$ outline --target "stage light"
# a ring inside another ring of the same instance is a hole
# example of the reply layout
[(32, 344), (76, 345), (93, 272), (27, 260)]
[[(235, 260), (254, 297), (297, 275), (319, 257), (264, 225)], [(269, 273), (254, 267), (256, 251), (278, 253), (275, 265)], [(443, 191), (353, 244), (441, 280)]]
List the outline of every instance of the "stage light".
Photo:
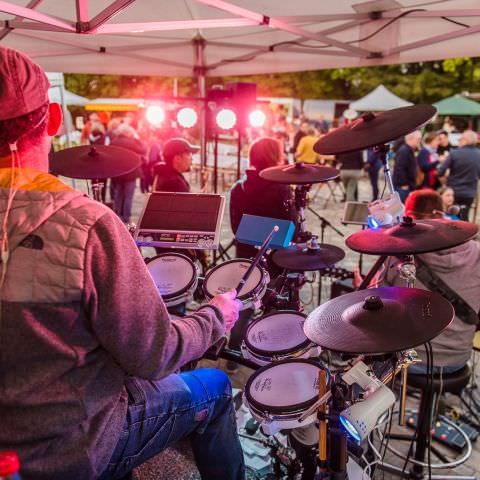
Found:
[(234, 111), (228, 108), (222, 108), (216, 115), (215, 120), (218, 127), (224, 130), (229, 130), (233, 128), (236, 124), (237, 120), (237, 116)]
[(147, 108), (146, 113), (146, 118), (148, 122), (154, 126), (158, 126), (162, 124), (165, 119), (165, 112), (163, 108), (161, 106), (157, 105), (151, 105)]
[(343, 411), (340, 415), (340, 421), (345, 430), (359, 443), (366, 438), (375, 427), (380, 417), (395, 404), (395, 397), (393, 393), (389, 388), (382, 384), (379, 388), (375, 391), (365, 400), (354, 404)]
[(249, 117), (249, 122), (252, 127), (256, 128), (260, 128), (264, 126), (266, 120), (266, 116), (264, 112), (261, 110), (257, 109), (250, 112)]
[(190, 128), (194, 126), (197, 122), (198, 118), (197, 112), (193, 109), (188, 107), (185, 107), (180, 109), (177, 113), (177, 121), (179, 125), (185, 128)]
[(366, 438), (375, 427), (380, 417), (395, 404), (395, 397), (392, 391), (376, 377), (367, 365), (360, 361), (344, 374), (341, 379), (349, 385), (357, 384), (365, 391), (366, 399), (362, 401), (355, 403), (341, 412), (339, 418), (341, 425), (351, 437), (359, 443)]

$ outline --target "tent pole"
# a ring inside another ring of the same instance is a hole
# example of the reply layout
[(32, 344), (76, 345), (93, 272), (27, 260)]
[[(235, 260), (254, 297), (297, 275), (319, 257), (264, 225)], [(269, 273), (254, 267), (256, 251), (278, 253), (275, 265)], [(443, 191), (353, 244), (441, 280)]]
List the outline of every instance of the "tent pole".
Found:
[(205, 39), (200, 35), (196, 35), (193, 39), (193, 43), (195, 50), (195, 60), (194, 75), (197, 81), (197, 92), (199, 97), (204, 100), (201, 104), (200, 123), (200, 143), (201, 147), (200, 152), (201, 156), (200, 167), (201, 186), (203, 190), (205, 186), (204, 173), (207, 161), (206, 148), (207, 144), (206, 137), (207, 109), (208, 107), (206, 101), (206, 82), (205, 51)]

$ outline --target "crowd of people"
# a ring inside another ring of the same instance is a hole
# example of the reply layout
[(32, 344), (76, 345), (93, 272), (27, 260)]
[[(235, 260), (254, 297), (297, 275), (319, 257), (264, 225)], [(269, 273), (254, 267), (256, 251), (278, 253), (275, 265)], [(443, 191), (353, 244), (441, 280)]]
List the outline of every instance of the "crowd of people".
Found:
[[(437, 190), (441, 193), (445, 213), (456, 216), (463, 220), (468, 220), (470, 209), (477, 196), (478, 182), (480, 178), (480, 151), (477, 147), (478, 137), (475, 131), (465, 130), (461, 135), (458, 147), (454, 148), (449, 142), (447, 131), (427, 132), (422, 136), (421, 131), (415, 131), (405, 136), (404, 140), (395, 149), (394, 159), (393, 182), (395, 188), (399, 193), (401, 200), (405, 202), (409, 195), (415, 190), (425, 188)], [(450, 210), (455, 203), (457, 211)]]

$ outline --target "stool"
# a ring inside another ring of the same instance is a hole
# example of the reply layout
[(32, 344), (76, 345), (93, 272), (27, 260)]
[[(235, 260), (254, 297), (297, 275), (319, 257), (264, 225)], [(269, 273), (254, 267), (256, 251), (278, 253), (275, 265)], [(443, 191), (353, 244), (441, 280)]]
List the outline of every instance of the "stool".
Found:
[(194, 461), (193, 454), (189, 442), (182, 440), (173, 446), (167, 448), (138, 467), (133, 471), (132, 480), (200, 480), (200, 475)]
[[(415, 479), (424, 479), (424, 468), (429, 465), (424, 462), (428, 444), (427, 440), (432, 428), (434, 409), (437, 399), (441, 392), (454, 394), (460, 397), (462, 391), (470, 381), (471, 369), (466, 365), (457, 372), (433, 376), (433, 385), (428, 385), (428, 375), (408, 374), (408, 385), (422, 390), (415, 435), (415, 449), (413, 459), (409, 459), (413, 467), (408, 476)], [(444, 457), (440, 457), (444, 463), (431, 464), (431, 469), (453, 468), (465, 462), (470, 456), (472, 449), (471, 443), (467, 435), (457, 425), (442, 416), (443, 421), (456, 430), (466, 441), (467, 452), (460, 459), (450, 462)], [(453, 479), (460, 477), (455, 475), (431, 475), (436, 480), (444, 478)], [(389, 444), (388, 449), (405, 460), (405, 456)], [(382, 462), (381, 466), (398, 473), (398, 468)], [(406, 440), (412, 437), (392, 434), (391, 438)], [(468, 478), (475, 480), (475, 477), (460, 476), (464, 480)]]

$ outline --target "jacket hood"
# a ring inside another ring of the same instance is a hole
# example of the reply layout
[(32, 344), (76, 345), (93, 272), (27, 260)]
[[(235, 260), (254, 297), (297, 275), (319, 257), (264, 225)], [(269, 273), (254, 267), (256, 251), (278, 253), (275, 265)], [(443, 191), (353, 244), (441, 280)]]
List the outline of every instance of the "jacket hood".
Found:
[[(18, 189), (14, 197), (7, 221), (8, 245), (8, 251), (13, 251), (23, 239), (34, 231), (53, 214), (72, 200), (84, 194), (71, 188), (63, 183), (56, 177), (50, 174), (26, 168), (15, 170), (14, 184)], [(11, 192), (12, 172), (11, 168), (1, 168), (0, 173), (0, 225), (2, 224), (7, 208), (8, 199)]]

